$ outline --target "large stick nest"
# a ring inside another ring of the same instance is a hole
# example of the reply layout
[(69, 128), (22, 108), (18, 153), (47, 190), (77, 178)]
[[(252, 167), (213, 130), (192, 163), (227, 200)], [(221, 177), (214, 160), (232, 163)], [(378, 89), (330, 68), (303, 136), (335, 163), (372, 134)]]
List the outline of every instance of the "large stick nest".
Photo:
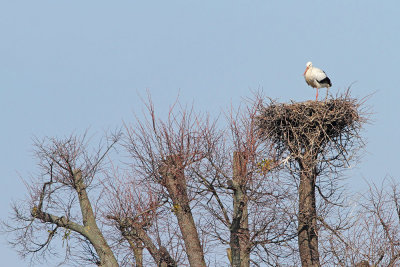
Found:
[(336, 151), (336, 158), (338, 154), (344, 155), (348, 146), (354, 145), (354, 139), (359, 139), (358, 133), (364, 119), (360, 116), (359, 111), (360, 103), (355, 99), (351, 99), (348, 94), (323, 102), (317, 101), (311, 101), (287, 104), (277, 103), (272, 101), (267, 105), (261, 105), (259, 110), (258, 121), (258, 126), (259, 132), (262, 138), (272, 141), (280, 151), (288, 149), (295, 158), (303, 157), (307, 153), (316, 159), (321, 152), (323, 155), (328, 146), (333, 147)]

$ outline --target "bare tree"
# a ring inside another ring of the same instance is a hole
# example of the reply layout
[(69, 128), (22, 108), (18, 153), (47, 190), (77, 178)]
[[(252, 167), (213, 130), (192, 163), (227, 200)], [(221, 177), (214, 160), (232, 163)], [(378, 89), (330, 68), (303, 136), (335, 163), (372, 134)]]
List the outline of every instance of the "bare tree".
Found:
[(347, 93), (341, 97), (324, 102), (312, 101), (288, 104), (278, 104), (273, 102), (265, 107), (260, 107), (259, 128), (265, 140), (269, 140), (274, 143), (276, 149), (282, 156), (287, 155), (286, 160), (289, 171), (299, 180), (298, 187), (298, 242), (300, 255), (303, 266), (320, 266), (320, 256), (318, 248), (318, 237), (316, 189), (322, 199), (329, 202), (329, 198), (335, 190), (330, 190), (326, 196), (321, 189), (324, 183), (319, 183), (318, 178), (328, 173), (330, 177), (337, 176), (341, 169), (347, 166), (353, 155), (363, 143), (359, 135), (362, 123), (366, 120), (359, 113), (360, 103), (355, 99), (351, 99)]
[[(208, 222), (209, 233), (223, 244), (230, 244), (227, 252), (231, 266), (249, 266), (251, 261), (256, 265), (258, 261), (275, 267), (280, 259), (295, 252), (291, 249), (281, 248), (274, 252), (274, 247), (294, 239), (296, 235), (293, 212), (289, 212), (290, 199), (293, 196), (285, 185), (279, 183), (279, 178), (275, 173), (281, 166), (275, 159), (275, 154), (270, 145), (260, 140), (257, 130), (257, 102), (252, 101), (250, 105), (243, 110), (232, 111), (229, 113), (227, 130), (207, 136), (208, 152), (202, 173), (196, 173), (199, 183), (203, 185), (203, 189), (206, 194), (206, 200), (202, 204), (211, 216)], [(255, 256), (252, 260), (250, 255), (253, 251)]]
[(154, 190), (147, 186), (141, 184), (130, 175), (124, 175), (120, 173), (115, 173), (109, 179), (107, 186), (108, 195), (107, 208), (105, 212), (107, 220), (110, 220), (124, 240), (129, 244), (130, 250), (128, 254), (133, 253), (137, 267), (145, 266), (143, 256), (143, 249), (147, 249), (157, 266), (164, 266), (172, 267), (177, 266), (176, 262), (165, 247), (161, 243), (158, 237), (158, 242), (154, 242), (149, 233), (157, 229), (155, 221), (166, 215), (164, 210), (160, 209), (163, 204), (162, 200), (156, 195)]
[(155, 115), (154, 108), (149, 100), (148, 109), (150, 115), (145, 122), (138, 121), (135, 125), (127, 128), (127, 136), (126, 147), (132, 158), (133, 164), (148, 182), (156, 183), (162, 187), (166, 198), (170, 201), (171, 208), (177, 220), (185, 246), (186, 253), (190, 266), (206, 266), (203, 249), (195, 221), (193, 216), (191, 204), (195, 197), (189, 190), (192, 181), (189, 173), (189, 167), (202, 160), (205, 156), (204, 147), (202, 140), (205, 131), (210, 131), (210, 126), (206, 118), (202, 119), (194, 114), (193, 110), (182, 109), (175, 113), (172, 107), (165, 122), (157, 119)]
[(329, 236), (330, 249), (337, 256), (331, 263), (336, 265), (345, 266), (353, 265), (356, 266), (397, 266), (400, 262), (400, 195), (399, 184), (394, 181), (389, 182), (386, 178), (380, 186), (373, 183), (369, 184), (369, 189), (365, 194), (357, 196), (352, 209), (352, 227), (344, 231)]
[[(42, 174), (29, 184), (27, 184), (30, 194), (26, 202), (29, 207), (23, 207), (19, 204), (14, 204), (14, 220), (19, 224), (9, 223), (6, 229), (16, 233), (15, 239), (11, 242), (19, 251), (22, 256), (32, 255), (33, 259), (53, 254), (53, 241), (56, 237), (61, 238), (65, 249), (65, 262), (72, 257), (78, 261), (91, 262), (101, 266), (118, 266), (117, 261), (101, 230), (101, 224), (96, 212), (97, 207), (89, 195), (89, 190), (96, 190), (94, 181), (98, 179), (99, 173), (102, 169), (104, 158), (119, 139), (117, 134), (104, 148), (100, 147), (97, 151), (90, 153), (84, 137), (73, 136), (63, 139), (50, 138), (43, 141), (36, 141), (35, 146), (36, 157), (40, 160), (39, 165)], [(81, 247), (81, 251), (75, 251), (77, 244)], [(30, 210), (30, 214), (26, 214), (26, 210)]]

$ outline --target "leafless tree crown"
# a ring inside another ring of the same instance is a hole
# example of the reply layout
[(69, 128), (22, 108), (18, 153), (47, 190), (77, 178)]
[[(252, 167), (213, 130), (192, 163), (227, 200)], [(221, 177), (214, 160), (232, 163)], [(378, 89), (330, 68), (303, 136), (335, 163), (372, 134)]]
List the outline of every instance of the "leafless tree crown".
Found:
[[(400, 258), (398, 217), (400, 218), (399, 189), (394, 187), (391, 200), (386, 198), (390, 194), (371, 190), (371, 195), (358, 204), (357, 208), (344, 210), (344, 206), (339, 205), (341, 192), (338, 188), (339, 173), (352, 162), (363, 144), (360, 131), (366, 120), (362, 100), (354, 99), (347, 93), (324, 102), (312, 101), (283, 104), (272, 101), (264, 105), (260, 96), (245, 109), (232, 110), (227, 117), (227, 126), (219, 128), (219, 122), (176, 102), (163, 119), (157, 117), (151, 99), (147, 105), (148, 111), (143, 120), (136, 117), (134, 124), (125, 124), (125, 132), (116, 134), (92, 152), (86, 138), (73, 135), (63, 139), (51, 138), (36, 142), (36, 156), (39, 161), (40, 174), (27, 184), (29, 194), (26, 201), (15, 204), (11, 223), (4, 224), (7, 231), (13, 234), (12, 245), (18, 249), (23, 257), (32, 256), (32, 263), (41, 262), (65, 249), (65, 257), (61, 263), (106, 266), (202, 266), (220, 266), (229, 264), (234, 267), (263, 266), (367, 266), (376, 266), (383, 263), (394, 267)], [(110, 152), (114, 150), (128, 155), (121, 161), (113, 158)], [(63, 245), (53, 242), (57, 237)], [(339, 216), (332, 216), (333, 211), (338, 211)]]

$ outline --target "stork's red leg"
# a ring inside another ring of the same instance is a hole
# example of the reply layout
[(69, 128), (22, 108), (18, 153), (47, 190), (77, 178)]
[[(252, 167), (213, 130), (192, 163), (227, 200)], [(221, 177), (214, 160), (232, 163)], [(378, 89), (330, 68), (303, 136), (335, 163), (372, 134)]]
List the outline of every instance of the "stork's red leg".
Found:
[(317, 89), (316, 100), (317, 102), (318, 100), (318, 88), (315, 89)]

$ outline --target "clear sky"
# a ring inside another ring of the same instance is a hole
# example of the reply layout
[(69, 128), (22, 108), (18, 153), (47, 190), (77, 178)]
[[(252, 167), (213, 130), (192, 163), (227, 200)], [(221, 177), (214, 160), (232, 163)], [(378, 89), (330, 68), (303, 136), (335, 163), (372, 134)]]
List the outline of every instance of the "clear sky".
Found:
[[(146, 88), (150, 91), (158, 111), (164, 113), (179, 93), (181, 102), (194, 104), (197, 110), (218, 113), (232, 104), (237, 106), (241, 99), (252, 96), (251, 91), (262, 89), (267, 96), (283, 101), (302, 101), (315, 99), (315, 90), (307, 86), (302, 75), (307, 61), (325, 70), (333, 84), (332, 93), (343, 90), (355, 81), (351, 92), (356, 98), (375, 93), (367, 102), (374, 112), (371, 124), (366, 125), (363, 135), (367, 140), (366, 152), (360, 165), (349, 171), (349, 185), (356, 190), (365, 190), (364, 179), (378, 181), (389, 175), (399, 178), (400, 124), (399, 84), (400, 36), (400, 1), (264, 1), (234, 1), (230, 0), (208, 1), (103, 1), (95, 0), (75, 1), (15, 1), (0, 2), (0, 121), (2, 125), (0, 133), (0, 183), (0, 218), (5, 219), (9, 214), (11, 201), (23, 198), (26, 190), (19, 176), (26, 177), (37, 170), (32, 155), (32, 137), (63, 136), (73, 132), (81, 133), (88, 129), (91, 134), (100, 134), (133, 119), (132, 112), (140, 112), (143, 106), (139, 95), (145, 96)], [(3, 266), (28, 266), (7, 245), (4, 236), (0, 236), (0, 256)]]

